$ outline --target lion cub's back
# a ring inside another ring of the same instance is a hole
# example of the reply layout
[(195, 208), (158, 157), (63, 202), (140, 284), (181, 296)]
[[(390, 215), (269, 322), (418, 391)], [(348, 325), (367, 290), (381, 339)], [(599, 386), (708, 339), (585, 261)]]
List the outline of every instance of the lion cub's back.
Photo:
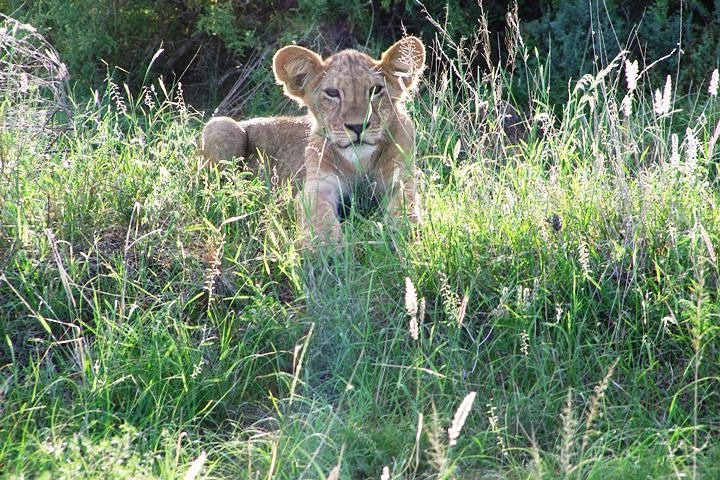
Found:
[[(263, 155), (268, 163), (267, 167), (282, 180), (288, 179), (301, 180), (304, 176), (304, 163), (305, 151), (312, 126), (312, 120), (307, 116), (300, 116), (296, 117), (269, 117), (255, 118), (239, 122), (240, 126), (246, 131), (248, 142), (248, 155), (258, 162), (257, 152)], [(262, 168), (266, 166), (258, 163), (257, 167)]]

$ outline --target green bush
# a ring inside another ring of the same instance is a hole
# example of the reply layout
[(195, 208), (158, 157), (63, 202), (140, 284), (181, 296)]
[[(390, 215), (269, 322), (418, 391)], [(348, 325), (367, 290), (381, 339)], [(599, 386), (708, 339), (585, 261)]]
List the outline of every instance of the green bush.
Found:
[(628, 9), (622, 1), (610, 0), (599, 4), (582, 0), (548, 2), (541, 17), (523, 24), (527, 44), (550, 56), (553, 99), (564, 98), (567, 93), (567, 82), (569, 78), (577, 79), (597, 65), (602, 69), (622, 50), (630, 50), (636, 58), (640, 58), (641, 68), (665, 57), (651, 72), (650, 82), (656, 86), (663, 84), (667, 75), (672, 75), (682, 90), (704, 78), (715, 68), (720, 57), (720, 43), (716, 42), (720, 34), (720, 1), (716, 0), (711, 8), (704, 2), (694, 1), (684, 2), (681, 10), (675, 2), (638, 2)]

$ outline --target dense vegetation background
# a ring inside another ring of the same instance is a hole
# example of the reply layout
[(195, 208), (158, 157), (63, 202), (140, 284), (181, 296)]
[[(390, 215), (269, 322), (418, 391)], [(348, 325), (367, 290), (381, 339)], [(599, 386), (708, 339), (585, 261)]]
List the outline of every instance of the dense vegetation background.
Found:
[[(0, 2), (0, 10), (21, 20), (0, 16), (0, 477), (13, 479), (138, 478), (426, 479), (527, 478), (531, 479), (720, 478), (720, 263), (718, 39), (718, 2), (521, 1), (514, 16), (503, 3), (472, 4), (427, 2), (427, 14), (414, 2), (130, 0)], [(276, 47), (294, 40), (327, 53), (348, 45), (379, 53), (404, 30), (424, 37), (429, 50), (427, 75), (408, 109), (416, 120), (418, 180), (425, 220), (415, 226), (351, 208), (342, 226), (346, 242), (341, 251), (313, 256), (297, 250), (292, 192), (235, 168), (200, 169), (195, 142), (204, 121), (216, 106), (242, 116), (290, 109), (270, 75), (270, 57)], [(527, 130), (517, 143), (506, 136), (507, 102), (515, 104)]]
[[(454, 39), (473, 38), (484, 15), (489, 29), (493, 63), (507, 55), (505, 38), (506, 16), (512, 2), (381, 0), (364, 1), (327, 0), (115, 0), (0, 0), (0, 10), (35, 26), (58, 49), (70, 72), (72, 82), (79, 82), (82, 93), (101, 84), (110, 71), (116, 80), (137, 88), (148, 75), (147, 67), (161, 47), (164, 52), (152, 62), (150, 77), (161, 75), (168, 81), (182, 81), (187, 99), (199, 108), (216, 106), (240, 78), (242, 100), (237, 113), (252, 114), (282, 100), (270, 77), (269, 58), (278, 47), (293, 42), (312, 47), (326, 55), (340, 48), (365, 47), (375, 53), (401, 36), (404, 31), (420, 36), (429, 44), (437, 33), (427, 14), (440, 21)], [(566, 97), (567, 80), (586, 72), (596, 59), (605, 65), (624, 48), (649, 63), (669, 55), (651, 74), (663, 79), (668, 72), (676, 76), (676, 85), (685, 88), (714, 68), (720, 51), (720, 0), (650, 1), (541, 0), (516, 2), (525, 46), (530, 53), (536, 47), (544, 60), (549, 59), (553, 99)], [(520, 100), (528, 100), (520, 88)]]

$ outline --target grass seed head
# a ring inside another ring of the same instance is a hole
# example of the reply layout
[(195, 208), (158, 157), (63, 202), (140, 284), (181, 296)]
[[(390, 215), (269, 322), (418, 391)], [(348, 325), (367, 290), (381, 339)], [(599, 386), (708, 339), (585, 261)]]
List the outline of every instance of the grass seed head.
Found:
[(670, 164), (675, 167), (679, 166), (680, 161), (679, 146), (679, 138), (677, 134), (673, 133), (671, 136), (671, 151)]
[(456, 445), (458, 439), (464, 424), (475, 400), (476, 392), (469, 392), (463, 400), (455, 413), (450, 427), (448, 430), (449, 445), (452, 446)]
[(419, 324), (416, 316), (411, 316), (409, 322), (409, 332), (412, 339), (416, 341), (419, 339)]
[(708, 90), (710, 96), (714, 97), (718, 95), (718, 86), (720, 79), (719, 71), (717, 68), (712, 72)]
[(574, 449), (574, 440), (577, 424), (573, 407), (573, 395), (572, 388), (568, 389), (566, 402), (561, 412), (562, 434), (560, 449), (560, 461), (563, 472), (567, 475), (573, 470), (572, 457)]
[(610, 366), (606, 374), (600, 382), (594, 388), (594, 393), (591, 399), (590, 407), (586, 416), (585, 429), (585, 433), (583, 437), (582, 450), (585, 452), (590, 443), (590, 438), (594, 431), (595, 420), (601, 415), (601, 403), (610, 382), (610, 380), (618, 363), (619, 359), (616, 359)]
[(668, 74), (665, 85), (663, 92), (662, 90), (656, 88), (653, 102), (653, 106), (655, 113), (659, 116), (667, 115), (670, 111), (671, 105), (672, 81), (671, 76)]
[(632, 62), (626, 59), (625, 62), (625, 71), (628, 91), (630, 92), (634, 91), (637, 87), (637, 82), (639, 69), (637, 60), (632, 61)]
[(207, 459), (207, 455), (204, 450), (193, 462), (187, 472), (184, 478), (186, 480), (194, 480), (200, 473)]
[(633, 97), (632, 93), (628, 93), (623, 99), (621, 103), (621, 109), (625, 117), (630, 117), (632, 114), (632, 103)]
[(417, 293), (412, 281), (409, 277), (405, 277), (405, 305), (408, 315), (412, 317), (417, 315), (418, 307)]
[(589, 278), (591, 272), (589, 260), (589, 254), (587, 246), (585, 242), (581, 241), (578, 247), (578, 259), (584, 275)]

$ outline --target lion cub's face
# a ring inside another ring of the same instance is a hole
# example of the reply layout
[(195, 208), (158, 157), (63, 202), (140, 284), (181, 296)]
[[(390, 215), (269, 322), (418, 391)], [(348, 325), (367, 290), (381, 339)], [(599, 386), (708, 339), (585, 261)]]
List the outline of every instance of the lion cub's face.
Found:
[(288, 46), (278, 51), (274, 58), (274, 72), (279, 82), (283, 84), (286, 94), (308, 108), (316, 120), (321, 133), (340, 149), (364, 147), (371, 149), (385, 139), (386, 133), (398, 115), (404, 115), (404, 104), (410, 91), (414, 89), (424, 66), (425, 54), (421, 41), (414, 37), (406, 37), (384, 52), (379, 61), (354, 50), (346, 50), (333, 55), (324, 60), (314, 52), (298, 46)]

